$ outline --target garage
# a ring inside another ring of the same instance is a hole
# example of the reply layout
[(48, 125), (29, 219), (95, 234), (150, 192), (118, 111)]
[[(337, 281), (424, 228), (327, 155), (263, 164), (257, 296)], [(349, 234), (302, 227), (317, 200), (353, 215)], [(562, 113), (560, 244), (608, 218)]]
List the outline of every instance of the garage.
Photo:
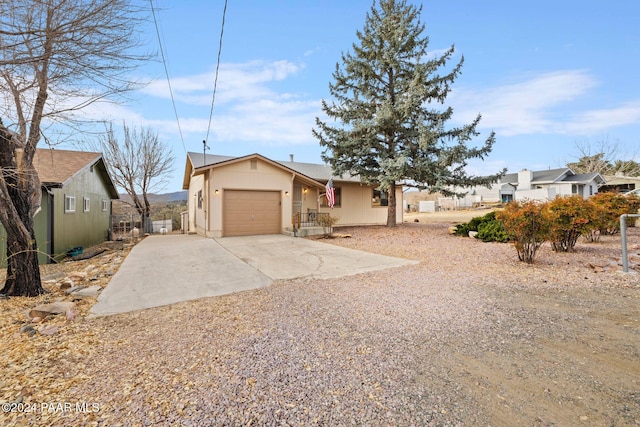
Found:
[(223, 191), (223, 236), (237, 236), (271, 234), (277, 234), (281, 233), (281, 191), (230, 190)]

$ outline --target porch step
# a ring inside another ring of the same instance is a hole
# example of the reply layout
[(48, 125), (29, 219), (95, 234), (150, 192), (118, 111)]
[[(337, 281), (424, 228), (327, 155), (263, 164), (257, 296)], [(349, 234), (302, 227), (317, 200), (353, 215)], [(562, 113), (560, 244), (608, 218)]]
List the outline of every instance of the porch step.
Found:
[[(316, 235), (324, 235), (324, 227), (302, 227), (297, 233), (298, 237), (304, 237)], [(281, 233), (288, 236), (294, 237), (294, 232), (292, 227), (288, 227)]]

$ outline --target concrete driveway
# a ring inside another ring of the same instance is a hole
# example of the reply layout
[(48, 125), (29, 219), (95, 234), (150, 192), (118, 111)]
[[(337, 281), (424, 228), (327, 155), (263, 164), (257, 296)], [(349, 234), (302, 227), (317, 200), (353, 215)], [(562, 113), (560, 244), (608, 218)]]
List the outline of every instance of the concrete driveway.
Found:
[(222, 295), (266, 286), (275, 280), (303, 277), (332, 278), (418, 263), (410, 260), (390, 257), (338, 247), (325, 243), (280, 235), (233, 237), (214, 239), (191, 235), (169, 235), (165, 236), (149, 236), (134, 247), (108, 285), (99, 296), (97, 302), (91, 309), (91, 315), (101, 316), (149, 308), (206, 297)]

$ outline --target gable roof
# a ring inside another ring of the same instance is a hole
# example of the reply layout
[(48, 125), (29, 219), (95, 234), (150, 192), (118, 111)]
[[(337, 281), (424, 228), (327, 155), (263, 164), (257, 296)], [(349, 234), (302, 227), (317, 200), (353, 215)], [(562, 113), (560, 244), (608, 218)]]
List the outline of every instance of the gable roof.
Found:
[(62, 187), (71, 181), (73, 177), (92, 167), (96, 168), (103, 176), (107, 190), (112, 199), (118, 199), (119, 195), (108, 172), (101, 153), (52, 149), (36, 149), (33, 161), (34, 168), (36, 169), (42, 185), (46, 187)]
[[(321, 187), (325, 187), (323, 184), (308, 176), (296, 170), (256, 153), (249, 155), (240, 157), (236, 157), (212, 155), (207, 155), (206, 158), (201, 154), (195, 153), (188, 153), (187, 162), (183, 184), (183, 189), (188, 189), (189, 185), (189, 179), (192, 174), (197, 175), (209, 169), (214, 169), (223, 166), (252, 159), (260, 159), (263, 161), (297, 176), (311, 185)], [(194, 163), (201, 166), (195, 167)]]
[[(531, 184), (547, 184), (557, 182), (571, 182), (586, 183), (594, 180), (601, 183), (605, 182), (604, 178), (598, 173), (576, 174), (569, 168), (559, 168), (532, 172)], [(518, 173), (511, 173), (504, 175), (500, 182), (503, 183), (518, 184)]]
[(251, 155), (239, 157), (217, 155), (209, 154), (203, 155), (203, 153), (188, 152), (185, 169), (185, 174), (183, 180), (183, 189), (188, 189), (189, 185), (189, 178), (194, 171), (209, 167), (218, 167), (227, 164), (252, 158), (260, 158), (267, 162), (294, 172), (301, 176), (310, 179), (319, 185), (333, 177), (335, 181), (343, 181), (360, 182), (359, 177), (336, 177), (331, 167), (324, 164), (320, 164), (286, 161), (275, 161), (256, 153)]
[[(558, 180), (564, 176), (568, 171), (574, 173), (568, 168), (561, 168), (557, 169), (552, 169), (532, 172), (532, 183), (554, 182)], [(504, 175), (500, 182), (505, 182), (517, 184), (518, 182), (518, 173), (510, 173)]]

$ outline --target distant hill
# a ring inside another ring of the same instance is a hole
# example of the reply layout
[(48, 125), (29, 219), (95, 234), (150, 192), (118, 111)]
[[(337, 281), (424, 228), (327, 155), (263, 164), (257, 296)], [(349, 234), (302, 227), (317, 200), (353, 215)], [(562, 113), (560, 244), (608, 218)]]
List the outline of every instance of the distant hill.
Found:
[[(177, 191), (177, 192), (158, 194), (149, 194), (148, 196), (150, 203), (154, 204), (159, 203), (169, 203), (173, 202), (186, 201), (188, 197), (188, 191)], [(132, 201), (128, 194), (120, 194), (120, 198), (122, 202), (128, 203)]]

